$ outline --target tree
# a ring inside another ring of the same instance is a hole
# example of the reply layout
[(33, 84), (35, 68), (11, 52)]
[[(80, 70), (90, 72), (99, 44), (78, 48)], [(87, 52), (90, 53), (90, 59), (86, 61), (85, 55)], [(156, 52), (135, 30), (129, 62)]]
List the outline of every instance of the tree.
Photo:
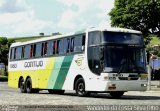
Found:
[(0, 63), (3, 62), (1, 63), (7, 64), (7, 54), (6, 53), (8, 52), (7, 47), (7, 42), (8, 42), (7, 38), (4, 37), (0, 37)]
[(151, 33), (154, 34), (159, 34), (160, 36), (160, 0), (115, 0), (114, 7), (109, 14), (111, 17), (111, 25), (114, 26), (118, 27), (134, 29), (134, 30), (138, 30), (142, 31), (142, 33), (146, 36)]
[(0, 63), (4, 63), (6, 67), (8, 64), (8, 58), (9, 48), (12, 43), (15, 42), (15, 41), (11, 39), (9, 40), (5, 37), (0, 37)]
[(15, 42), (15, 40), (13, 39), (8, 39), (7, 46), (8, 44), (8, 49), (11, 45), (11, 44)]

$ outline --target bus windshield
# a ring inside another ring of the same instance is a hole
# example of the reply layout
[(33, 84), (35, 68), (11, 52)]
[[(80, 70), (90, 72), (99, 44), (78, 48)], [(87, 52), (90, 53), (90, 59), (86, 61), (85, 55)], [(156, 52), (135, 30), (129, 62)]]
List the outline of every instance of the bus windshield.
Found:
[(105, 46), (105, 50), (104, 59), (105, 62), (104, 67), (105, 65), (104, 70), (105, 72), (109, 72), (124, 73), (142, 73), (146, 72), (145, 67), (145, 55), (144, 55), (145, 53), (144, 48), (140, 48), (133, 46), (135, 47), (131, 46), (125, 46), (127, 45), (123, 46), (122, 45), (120, 46)]

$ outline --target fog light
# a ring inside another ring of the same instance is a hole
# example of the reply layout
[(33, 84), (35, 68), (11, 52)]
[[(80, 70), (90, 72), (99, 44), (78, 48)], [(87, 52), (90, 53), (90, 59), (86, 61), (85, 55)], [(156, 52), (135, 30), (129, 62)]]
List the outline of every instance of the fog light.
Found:
[(147, 87), (147, 84), (141, 84), (141, 87)]
[(115, 90), (116, 88), (116, 84), (109, 84), (108, 86), (108, 90)]

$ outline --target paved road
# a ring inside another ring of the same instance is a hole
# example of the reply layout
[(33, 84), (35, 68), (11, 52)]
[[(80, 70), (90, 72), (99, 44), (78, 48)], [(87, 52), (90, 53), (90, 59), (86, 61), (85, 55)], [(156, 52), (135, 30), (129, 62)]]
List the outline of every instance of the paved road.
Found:
[(70, 91), (66, 91), (64, 95), (49, 94), (47, 91), (42, 91), (38, 94), (26, 94), (20, 93), (19, 89), (15, 89), (9, 88), (8, 87), (6, 82), (0, 82), (0, 105), (160, 105), (160, 91), (155, 91), (137, 92), (139, 91), (133, 92), (126, 92), (124, 96), (120, 99), (113, 99), (107, 94), (92, 94), (91, 97), (77, 97), (75, 93)]

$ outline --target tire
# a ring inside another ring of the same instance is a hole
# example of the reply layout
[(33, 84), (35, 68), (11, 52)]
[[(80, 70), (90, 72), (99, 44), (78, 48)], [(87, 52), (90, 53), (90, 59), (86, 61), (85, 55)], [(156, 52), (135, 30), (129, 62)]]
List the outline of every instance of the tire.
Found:
[(26, 92), (29, 93), (33, 93), (32, 84), (31, 78), (28, 78), (26, 81), (26, 85), (25, 83), (26, 87)]
[(19, 86), (21, 93), (26, 93), (26, 89), (24, 79), (22, 77), (19, 81)]
[(65, 90), (54, 90), (50, 89), (47, 91), (51, 94), (64, 94)]
[(110, 92), (110, 95), (114, 98), (121, 98), (122, 95), (123, 97), (124, 92), (122, 91), (116, 91), (114, 92)]
[(79, 97), (83, 97), (88, 96), (91, 94), (87, 91), (85, 91), (85, 83), (83, 78), (79, 78), (76, 82), (75, 85), (75, 89), (76, 93)]

